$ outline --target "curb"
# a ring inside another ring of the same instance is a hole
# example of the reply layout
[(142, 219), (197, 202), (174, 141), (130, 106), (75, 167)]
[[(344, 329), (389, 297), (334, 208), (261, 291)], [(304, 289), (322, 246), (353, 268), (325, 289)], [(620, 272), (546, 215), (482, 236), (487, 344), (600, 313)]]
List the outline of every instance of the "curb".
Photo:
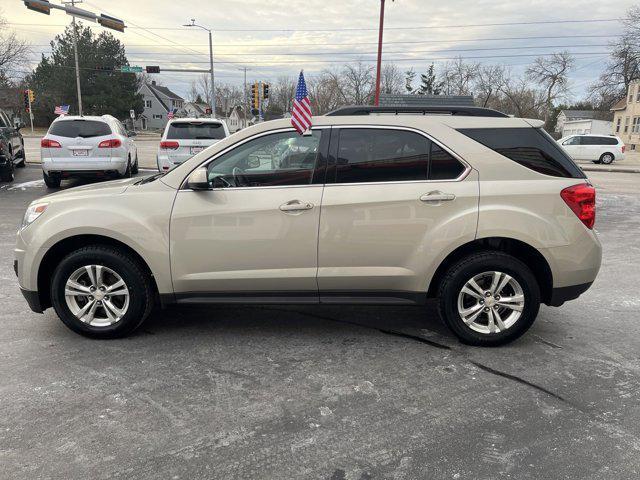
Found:
[(640, 173), (640, 168), (606, 168), (599, 167), (601, 168), (593, 167), (580, 167), (583, 171), (596, 172), (611, 172), (616, 173), (614, 172), (623, 173)]

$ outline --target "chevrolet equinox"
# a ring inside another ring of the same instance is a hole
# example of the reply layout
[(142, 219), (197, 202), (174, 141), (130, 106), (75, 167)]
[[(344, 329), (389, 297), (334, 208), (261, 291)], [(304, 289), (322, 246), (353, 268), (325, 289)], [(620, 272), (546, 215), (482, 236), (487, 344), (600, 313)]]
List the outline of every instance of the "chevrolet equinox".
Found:
[(506, 343), (522, 335), (534, 322), (541, 303), (556, 307), (588, 290), (600, 268), (601, 247), (595, 232), (595, 189), (565, 151), (542, 130), (542, 121), (509, 117), (491, 109), (446, 107), (398, 110), (381, 107), (346, 107), (313, 119), (313, 128), (300, 136), (287, 120), (268, 121), (236, 133), (205, 149), (167, 173), (73, 188), (31, 202), (17, 236), (15, 268), (21, 289), (32, 311), (41, 312), (52, 306), (62, 321), (75, 332), (95, 338), (123, 337), (144, 322), (155, 304), (250, 303), (424, 305), (428, 298), (436, 298), (440, 316), (462, 342), (486, 346)]

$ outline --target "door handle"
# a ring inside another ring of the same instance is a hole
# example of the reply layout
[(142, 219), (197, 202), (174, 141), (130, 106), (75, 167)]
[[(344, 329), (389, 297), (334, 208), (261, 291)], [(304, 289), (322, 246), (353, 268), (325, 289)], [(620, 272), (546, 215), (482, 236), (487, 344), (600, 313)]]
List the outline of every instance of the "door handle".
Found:
[(298, 200), (292, 200), (280, 206), (279, 209), (284, 212), (291, 212), (309, 210), (315, 206), (309, 202), (302, 202)]
[(447, 193), (443, 193), (439, 191), (434, 191), (427, 193), (419, 197), (420, 201), (428, 203), (434, 202), (451, 201), (456, 198), (454, 194)]

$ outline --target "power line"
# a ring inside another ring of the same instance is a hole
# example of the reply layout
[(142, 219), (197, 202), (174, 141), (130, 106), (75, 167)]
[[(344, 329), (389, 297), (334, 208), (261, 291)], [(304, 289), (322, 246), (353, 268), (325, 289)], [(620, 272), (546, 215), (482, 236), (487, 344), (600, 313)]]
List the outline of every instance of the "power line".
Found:
[[(581, 19), (559, 20), (533, 21), (485, 23), (471, 24), (447, 25), (433, 25), (406, 27), (385, 27), (385, 30), (410, 30), (433, 29), (456, 28), (472, 28), (481, 27), (504, 26), (541, 25), (550, 24), (573, 24), (596, 23), (619, 22), (623, 19), (617, 18), (610, 18), (606, 19)], [(220, 32), (329, 32), (352, 31), (377, 31), (377, 28), (365, 27), (349, 27), (345, 28), (302, 29), (298, 28), (272, 28), (268, 29), (258, 28), (229, 29), (223, 28), (216, 28), (215, 31)], [(171, 27), (143, 27), (130, 21), (126, 22), (135, 26), (128, 29), (157, 30), (174, 30), (183, 31), (187, 28)], [(14, 25), (37, 26), (63, 26), (65, 25), (45, 24), (32, 24), (13, 22), (8, 24)]]

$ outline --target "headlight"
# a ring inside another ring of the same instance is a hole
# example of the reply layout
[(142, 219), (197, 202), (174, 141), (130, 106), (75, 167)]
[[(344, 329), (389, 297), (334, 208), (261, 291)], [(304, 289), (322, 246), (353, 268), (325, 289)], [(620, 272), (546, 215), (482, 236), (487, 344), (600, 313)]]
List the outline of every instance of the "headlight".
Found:
[(49, 204), (47, 203), (35, 203), (30, 205), (29, 206), (24, 215), (21, 228), (24, 228), (30, 224), (38, 218), (41, 214), (45, 212)]

